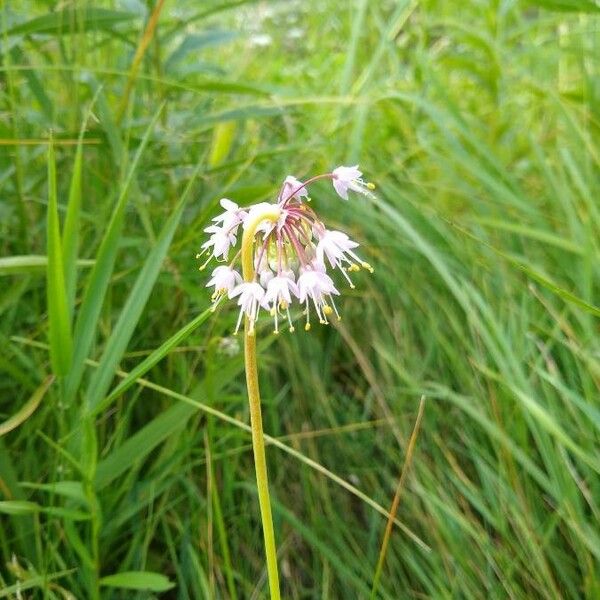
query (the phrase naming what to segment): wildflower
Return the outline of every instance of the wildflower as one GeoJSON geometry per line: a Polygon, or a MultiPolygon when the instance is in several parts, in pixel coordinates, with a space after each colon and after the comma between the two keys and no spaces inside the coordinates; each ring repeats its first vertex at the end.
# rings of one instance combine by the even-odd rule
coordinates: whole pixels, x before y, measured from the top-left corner
{"type": "Polygon", "coordinates": [[[230,264],[216,267],[207,286],[214,287],[213,307],[225,297],[236,298],[240,310],[235,329],[237,333],[245,314],[249,324],[248,333],[253,334],[261,308],[269,312],[274,321],[274,331],[279,334],[281,321],[287,321],[290,331],[294,331],[292,312],[295,305],[302,307],[306,316],[305,331],[311,328],[311,312],[315,311],[320,323],[327,324],[331,315],[340,316],[334,301],[339,292],[333,280],[327,272],[329,268],[339,269],[353,288],[349,273],[365,269],[372,273],[372,268],[355,251],[359,244],[340,231],[328,230],[308,201],[308,186],[319,179],[330,179],[339,195],[347,200],[349,190],[369,195],[374,186],[364,182],[358,167],[337,167],[331,172],[313,177],[303,182],[292,176],[286,176],[278,194],[276,203],[262,202],[243,208],[227,198],[220,201],[224,212],[213,219],[213,223],[204,230],[211,236],[202,246],[203,252],[210,252],[209,259],[227,259],[230,249],[236,245],[239,225],[247,232],[252,228],[254,237],[250,246],[245,246],[244,252],[252,251],[252,256],[246,255],[245,264],[250,273],[245,272],[246,281],[242,282],[240,276],[234,268],[241,252],[237,252],[230,264]]]}
{"type": "Polygon", "coordinates": [[[290,313],[289,307],[292,302],[291,294],[299,298],[299,289],[293,279],[293,274],[291,271],[274,277],[268,282],[267,289],[263,302],[270,310],[270,314],[274,317],[275,325],[274,333],[279,333],[278,322],[280,311],[284,311],[290,327],[290,331],[294,331],[290,313]]]}
{"type": "Polygon", "coordinates": [[[293,198],[300,201],[304,197],[308,198],[308,191],[299,180],[292,176],[287,176],[284,182],[278,198],[279,202],[281,202],[289,198],[293,198]]]}
{"type": "Polygon", "coordinates": [[[213,310],[221,299],[226,295],[229,295],[232,291],[242,280],[240,274],[229,266],[220,265],[213,270],[211,278],[205,287],[214,287],[215,289],[212,297],[213,303],[213,310]]]}
{"type": "Polygon", "coordinates": [[[372,195],[371,192],[375,187],[372,183],[366,182],[362,179],[362,172],[358,169],[358,165],[350,167],[340,166],[332,171],[334,189],[343,200],[348,200],[348,189],[368,196],[372,195]]]}
{"type": "MultiPolygon", "coordinates": [[[[197,257],[212,249],[211,253],[207,262],[214,258],[221,258],[227,260],[230,247],[236,244],[237,239],[235,234],[223,227],[212,225],[204,229],[204,231],[211,234],[209,240],[202,245],[202,251],[197,257]]],[[[201,268],[202,269],[206,266],[206,262],[201,268]]]]}
{"type": "Polygon", "coordinates": [[[226,198],[221,198],[220,203],[221,207],[225,209],[225,212],[213,218],[213,221],[217,223],[221,223],[222,228],[227,232],[235,234],[240,223],[242,223],[247,216],[247,212],[242,209],[234,202],[226,198]]]}
{"type": "Polygon", "coordinates": [[[332,294],[339,295],[338,291],[335,287],[333,281],[324,271],[324,265],[321,263],[317,263],[323,270],[316,268],[305,270],[300,276],[298,280],[298,297],[300,302],[305,304],[306,319],[305,330],[311,329],[310,320],[309,298],[312,302],[319,318],[319,322],[323,324],[328,324],[327,318],[334,310],[339,320],[340,317],[334,304],[332,294]],[[331,301],[331,306],[327,303],[331,301]]]}
{"type": "Polygon", "coordinates": [[[260,284],[253,282],[244,282],[235,287],[228,295],[232,298],[239,295],[238,306],[240,306],[240,311],[234,333],[238,332],[244,313],[248,318],[250,323],[250,335],[254,330],[254,325],[258,317],[259,310],[265,294],[265,291],[260,284]]]}
{"type": "Polygon", "coordinates": [[[352,250],[360,245],[353,241],[343,232],[332,230],[324,230],[320,237],[319,241],[316,248],[316,260],[323,264],[326,256],[332,268],[339,268],[349,283],[351,288],[355,287],[347,274],[347,271],[359,271],[361,266],[371,272],[373,271],[370,264],[364,261],[352,250]],[[347,268],[343,267],[343,262],[348,264],[347,268]]]}

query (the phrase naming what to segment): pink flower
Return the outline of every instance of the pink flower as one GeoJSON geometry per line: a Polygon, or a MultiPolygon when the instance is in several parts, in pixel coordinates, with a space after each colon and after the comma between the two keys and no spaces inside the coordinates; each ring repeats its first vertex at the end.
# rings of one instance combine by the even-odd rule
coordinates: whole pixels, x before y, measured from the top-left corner
{"type": "Polygon", "coordinates": [[[358,169],[358,165],[350,167],[342,166],[335,168],[332,173],[333,177],[332,182],[335,190],[342,199],[348,200],[348,189],[368,196],[372,195],[370,190],[374,189],[373,184],[365,182],[362,178],[362,172],[358,169]]]}
{"type": "Polygon", "coordinates": [[[250,327],[249,331],[253,333],[255,323],[258,317],[259,311],[266,291],[257,282],[244,282],[235,287],[229,294],[230,298],[240,296],[238,303],[240,310],[235,330],[236,334],[239,329],[243,315],[247,316],[250,322],[250,327]]]}

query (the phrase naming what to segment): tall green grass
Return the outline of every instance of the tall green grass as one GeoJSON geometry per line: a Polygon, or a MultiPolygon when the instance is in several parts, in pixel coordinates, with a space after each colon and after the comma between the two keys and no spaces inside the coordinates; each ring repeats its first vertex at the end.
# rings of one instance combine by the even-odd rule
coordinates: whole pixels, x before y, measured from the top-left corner
{"type": "Polygon", "coordinates": [[[240,350],[231,333],[236,314],[231,306],[210,314],[205,279],[194,259],[206,226],[223,195],[243,204],[269,199],[287,174],[302,176],[356,160],[377,187],[377,198],[339,201],[325,184],[314,186],[313,201],[328,220],[360,241],[375,274],[356,274],[356,289],[342,295],[343,319],[337,327],[272,337],[266,322],[259,337],[265,427],[283,591],[286,598],[369,598],[387,521],[394,520],[376,591],[380,598],[597,598],[600,594],[600,371],[598,335],[600,254],[599,25],[595,1],[513,1],[251,2],[84,2],[53,6],[22,0],[0,7],[1,96],[0,131],[0,598],[262,598],[267,591],[240,350]],[[389,515],[422,395],[425,408],[410,467],[403,477],[398,511],[389,515]]]}

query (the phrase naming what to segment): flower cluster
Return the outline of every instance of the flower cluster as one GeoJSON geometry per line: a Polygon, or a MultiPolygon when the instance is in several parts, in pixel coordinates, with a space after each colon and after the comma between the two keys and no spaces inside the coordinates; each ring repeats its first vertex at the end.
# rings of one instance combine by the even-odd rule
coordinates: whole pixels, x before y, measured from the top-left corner
{"type": "Polygon", "coordinates": [[[199,268],[204,269],[213,258],[225,264],[215,267],[206,287],[214,287],[213,310],[225,298],[236,298],[240,309],[235,332],[239,330],[244,315],[249,319],[251,334],[262,308],[274,318],[274,332],[278,334],[281,320],[288,322],[290,331],[294,331],[290,308],[296,300],[305,309],[305,331],[311,328],[311,310],[315,312],[320,323],[327,324],[332,314],[341,319],[333,297],[340,294],[327,271],[328,267],[339,269],[350,285],[354,289],[350,274],[363,268],[371,272],[373,268],[355,253],[358,244],[341,231],[328,230],[310,206],[307,186],[317,180],[330,179],[336,192],[342,199],[347,200],[349,190],[370,196],[374,185],[364,181],[358,166],[348,167],[341,166],[326,174],[316,176],[302,182],[290,175],[284,181],[275,203],[263,202],[244,208],[225,198],[219,201],[224,212],[213,219],[213,223],[204,231],[211,236],[202,246],[198,258],[208,253],[207,261],[199,268]],[[240,228],[250,236],[251,268],[244,268],[244,279],[235,268],[240,258],[244,261],[243,249],[236,252],[233,258],[229,260],[230,249],[236,246],[240,228]]]}

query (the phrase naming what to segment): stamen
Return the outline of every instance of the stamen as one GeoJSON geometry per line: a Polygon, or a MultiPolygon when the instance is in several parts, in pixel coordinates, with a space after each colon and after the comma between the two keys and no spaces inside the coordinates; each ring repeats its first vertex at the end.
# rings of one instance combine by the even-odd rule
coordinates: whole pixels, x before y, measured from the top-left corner
{"type": "Polygon", "coordinates": [[[237,335],[239,330],[244,312],[241,308],[239,314],[238,319],[236,325],[236,327],[234,331],[234,335],[237,335]]]}
{"type": "Polygon", "coordinates": [[[337,317],[338,321],[342,320],[341,319],[341,317],[339,313],[333,297],[330,293],[328,296],[334,311],[337,317]]]}
{"type": "Polygon", "coordinates": [[[363,261],[362,263],[361,261],[361,266],[367,270],[371,273],[375,272],[374,271],[373,267],[368,263],[363,261]]]}
{"type": "Polygon", "coordinates": [[[285,310],[286,310],[287,317],[289,324],[289,331],[294,333],[295,329],[292,322],[290,312],[288,307],[286,306],[285,310]]]}
{"type": "Polygon", "coordinates": [[[199,268],[200,271],[203,271],[209,263],[213,257],[212,254],[208,257],[208,258],[199,268]]]}
{"type": "Polygon", "coordinates": [[[343,267],[340,266],[340,269],[342,273],[347,280],[351,288],[351,289],[355,289],[355,286],[351,280],[347,273],[347,269],[343,267]]]}

